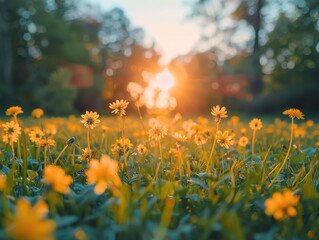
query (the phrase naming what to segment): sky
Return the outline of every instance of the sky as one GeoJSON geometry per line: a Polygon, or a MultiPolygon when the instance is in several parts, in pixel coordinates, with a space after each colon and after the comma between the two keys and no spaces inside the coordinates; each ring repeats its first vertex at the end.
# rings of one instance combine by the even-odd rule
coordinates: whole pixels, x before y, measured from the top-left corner
{"type": "Polygon", "coordinates": [[[92,3],[99,4],[104,11],[114,7],[119,7],[123,9],[134,27],[140,27],[144,29],[146,34],[146,42],[152,43],[151,42],[155,41],[157,48],[162,56],[161,63],[166,64],[176,56],[185,54],[192,50],[199,38],[200,33],[200,29],[195,21],[186,18],[186,17],[190,11],[190,7],[183,4],[183,0],[91,0],[92,3]]]}

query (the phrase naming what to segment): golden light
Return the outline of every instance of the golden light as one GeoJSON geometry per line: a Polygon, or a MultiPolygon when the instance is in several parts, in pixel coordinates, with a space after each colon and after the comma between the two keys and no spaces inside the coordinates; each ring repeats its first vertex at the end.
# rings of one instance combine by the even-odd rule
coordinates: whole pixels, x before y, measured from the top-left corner
{"type": "Polygon", "coordinates": [[[173,75],[169,72],[170,71],[166,69],[156,75],[156,81],[155,79],[156,87],[163,91],[167,91],[171,89],[172,89],[175,84],[175,80],[173,75]]]}
{"type": "Polygon", "coordinates": [[[147,84],[147,86],[143,88],[138,84],[134,83],[130,83],[127,89],[130,93],[133,99],[137,100],[141,106],[145,105],[148,110],[155,111],[159,110],[162,111],[171,111],[176,108],[177,103],[175,97],[171,96],[170,90],[174,87],[175,83],[175,79],[173,75],[166,69],[154,75],[151,74],[144,71],[142,76],[147,84]],[[140,98],[136,99],[137,95],[140,98]]]}

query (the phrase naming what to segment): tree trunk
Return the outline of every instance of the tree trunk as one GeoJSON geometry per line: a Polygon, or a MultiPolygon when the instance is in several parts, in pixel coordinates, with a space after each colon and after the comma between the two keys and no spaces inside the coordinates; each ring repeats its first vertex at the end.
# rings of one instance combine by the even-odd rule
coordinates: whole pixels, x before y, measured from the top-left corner
{"type": "Polygon", "coordinates": [[[3,1],[0,5],[0,39],[1,39],[0,44],[0,78],[4,79],[5,85],[6,94],[9,98],[13,95],[13,91],[12,84],[13,86],[12,77],[12,72],[13,60],[12,51],[11,36],[10,29],[7,22],[6,23],[7,5],[7,1],[3,1]]]}
{"type": "Polygon", "coordinates": [[[251,83],[250,86],[252,95],[255,97],[261,94],[263,89],[263,75],[261,66],[260,61],[260,45],[259,36],[261,25],[261,10],[263,6],[263,0],[258,0],[257,3],[257,8],[255,13],[253,17],[253,24],[255,35],[253,50],[253,52],[251,60],[252,60],[253,74],[250,79],[251,83]]]}

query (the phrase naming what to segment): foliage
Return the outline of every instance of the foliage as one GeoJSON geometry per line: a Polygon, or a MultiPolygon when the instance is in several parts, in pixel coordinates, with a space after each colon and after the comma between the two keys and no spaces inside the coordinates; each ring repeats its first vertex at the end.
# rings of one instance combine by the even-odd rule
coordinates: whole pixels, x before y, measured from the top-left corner
{"type": "MultiPolygon", "coordinates": [[[[16,205],[22,197],[29,200],[34,205],[40,198],[46,202],[49,210],[48,220],[53,220],[56,225],[54,236],[58,239],[62,238],[73,239],[141,239],[296,239],[315,238],[318,234],[319,219],[318,156],[318,125],[311,121],[303,122],[296,119],[295,135],[287,163],[275,180],[275,173],[287,153],[290,125],[285,121],[278,119],[263,122],[263,126],[256,134],[255,154],[252,153],[250,140],[244,147],[237,144],[238,138],[243,135],[250,138],[251,132],[248,128],[248,122],[240,120],[238,116],[233,116],[227,121],[225,109],[215,107],[214,113],[221,123],[220,129],[229,131],[236,140],[228,150],[217,144],[212,157],[212,166],[206,167],[216,128],[212,119],[201,116],[194,120],[186,119],[184,121],[163,116],[151,119],[169,127],[169,134],[165,136],[157,143],[148,138],[145,134],[148,119],[144,117],[144,124],[134,116],[119,120],[112,117],[102,118],[100,124],[90,130],[92,158],[97,159],[106,154],[113,157],[112,168],[118,164],[118,176],[122,183],[118,193],[112,184],[103,194],[95,194],[95,184],[87,184],[87,170],[97,162],[78,158],[87,145],[86,138],[86,129],[77,117],[19,120],[25,132],[31,131],[32,127],[41,126],[45,132],[54,125],[57,132],[46,133],[46,137],[54,138],[56,145],[49,148],[38,146],[31,142],[26,134],[22,133],[19,143],[15,144],[14,149],[20,148],[21,152],[15,157],[11,155],[12,151],[6,144],[0,141],[1,159],[0,173],[6,175],[7,187],[0,194],[0,238],[4,239],[7,231],[6,224],[15,213],[16,205]],[[275,192],[282,192],[288,188],[300,199],[296,207],[297,215],[278,221],[265,213],[265,201],[271,198],[275,192]],[[43,164],[45,158],[48,164],[60,166],[73,179],[69,194],[60,194],[43,182],[43,164]],[[112,145],[123,133],[134,145],[118,155],[112,155],[112,145]],[[195,134],[203,134],[208,142],[200,146],[195,144],[194,139],[195,134]],[[142,142],[149,150],[141,154],[135,148],[142,142]],[[177,140],[173,134],[178,131],[186,136],[183,140],[177,140]],[[162,152],[158,147],[160,143],[162,147],[162,152]]],[[[51,78],[55,81],[57,76],[67,76],[66,71],[60,70],[51,78]]],[[[104,171],[98,173],[102,179],[105,175],[104,171]]],[[[112,179],[112,173],[108,173],[107,180],[112,179]]],[[[55,179],[58,183],[64,179],[55,179]]],[[[61,85],[65,84],[57,81],[61,85]]]]}
{"type": "Polygon", "coordinates": [[[44,86],[38,89],[37,94],[40,103],[42,108],[49,114],[64,115],[74,112],[74,106],[75,100],[77,96],[77,89],[70,84],[70,80],[71,74],[68,70],[63,68],[59,68],[49,76],[48,83],[44,86]]]}

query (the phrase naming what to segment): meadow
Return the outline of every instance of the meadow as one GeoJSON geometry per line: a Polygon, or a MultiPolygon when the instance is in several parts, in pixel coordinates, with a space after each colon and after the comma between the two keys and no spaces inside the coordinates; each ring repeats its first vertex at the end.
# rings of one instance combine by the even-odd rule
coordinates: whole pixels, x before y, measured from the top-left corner
{"type": "Polygon", "coordinates": [[[240,116],[232,115],[231,110],[221,106],[212,106],[211,113],[190,119],[179,114],[151,116],[146,114],[126,114],[128,102],[121,100],[107,106],[104,113],[88,112],[66,118],[47,118],[41,109],[36,109],[31,113],[24,112],[22,108],[15,106],[8,109],[5,117],[1,119],[0,162],[0,239],[180,239],[319,239],[319,195],[318,168],[319,125],[302,113],[302,109],[284,109],[279,118],[265,121],[260,117],[243,122],[240,116]],[[101,117],[106,114],[114,114],[108,117],[101,117]]]}

